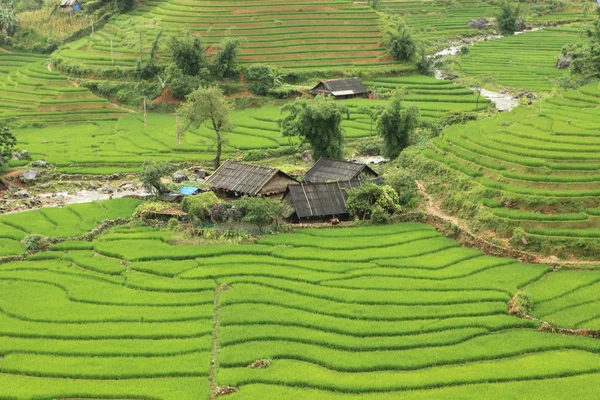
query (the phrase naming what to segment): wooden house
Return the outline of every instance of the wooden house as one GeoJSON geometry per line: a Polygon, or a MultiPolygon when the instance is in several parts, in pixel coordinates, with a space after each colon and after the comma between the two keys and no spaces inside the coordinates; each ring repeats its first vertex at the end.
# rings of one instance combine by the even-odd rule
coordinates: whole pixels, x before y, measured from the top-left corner
{"type": "Polygon", "coordinates": [[[345,220],[349,219],[349,214],[346,208],[346,202],[348,195],[346,190],[361,186],[361,181],[354,180],[353,181],[328,182],[324,183],[308,183],[292,184],[288,186],[283,198],[284,202],[290,205],[292,211],[288,214],[287,219],[292,222],[300,222],[304,220],[327,220],[335,217],[341,220],[345,220]]]}
{"type": "Polygon", "coordinates": [[[307,182],[313,183],[339,181],[348,181],[366,179],[373,179],[379,176],[375,171],[365,164],[347,161],[324,158],[320,158],[306,173],[304,179],[307,182]]]}
{"type": "Polygon", "coordinates": [[[61,2],[59,8],[61,12],[66,13],[72,13],[80,11],[82,8],[81,3],[77,0],[61,0],[61,2]]]}
{"type": "Polygon", "coordinates": [[[275,168],[228,161],[220,166],[206,181],[211,184],[219,192],[232,196],[238,197],[243,195],[256,196],[263,196],[278,197],[282,196],[289,184],[298,183],[295,179],[275,168]]]}
{"type": "Polygon", "coordinates": [[[337,99],[360,98],[368,98],[371,92],[358,78],[348,78],[344,79],[327,80],[319,82],[311,91],[310,94],[317,95],[322,94],[328,96],[332,96],[337,99]]]}

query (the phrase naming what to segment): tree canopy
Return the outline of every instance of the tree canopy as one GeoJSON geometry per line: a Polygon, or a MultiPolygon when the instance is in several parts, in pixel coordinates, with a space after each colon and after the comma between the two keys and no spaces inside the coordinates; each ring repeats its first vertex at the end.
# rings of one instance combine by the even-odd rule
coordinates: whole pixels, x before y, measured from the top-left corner
{"type": "Polygon", "coordinates": [[[178,129],[180,130],[179,134],[190,129],[196,129],[206,122],[215,134],[215,142],[217,149],[216,156],[214,160],[214,169],[218,168],[221,162],[222,148],[225,142],[225,133],[229,132],[235,127],[231,120],[232,105],[224,96],[222,90],[218,87],[215,86],[211,87],[201,87],[197,89],[188,96],[188,101],[180,106],[178,113],[183,118],[183,123],[178,129]]]}
{"type": "Polygon", "coordinates": [[[410,135],[417,127],[419,123],[420,112],[418,108],[414,106],[403,108],[400,94],[395,94],[392,100],[380,115],[377,124],[377,131],[383,140],[383,155],[390,159],[395,159],[404,149],[410,145],[410,135]]]}
{"type": "Polygon", "coordinates": [[[281,113],[288,113],[279,122],[283,137],[296,136],[309,143],[311,147],[313,158],[325,157],[335,159],[344,159],[344,136],[341,124],[344,117],[349,118],[349,109],[332,98],[327,98],[321,94],[312,100],[298,100],[283,107],[281,113]]]}
{"type": "Polygon", "coordinates": [[[508,0],[505,0],[502,4],[497,19],[498,28],[499,32],[503,35],[513,35],[517,31],[519,19],[520,19],[521,9],[519,4],[514,4],[508,0]]]}

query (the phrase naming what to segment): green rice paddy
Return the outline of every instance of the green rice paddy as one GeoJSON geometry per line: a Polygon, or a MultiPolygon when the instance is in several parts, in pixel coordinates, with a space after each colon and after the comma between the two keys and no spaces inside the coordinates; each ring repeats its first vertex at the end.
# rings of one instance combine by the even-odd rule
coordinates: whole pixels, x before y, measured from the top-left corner
{"type": "Polygon", "coordinates": [[[424,156],[460,174],[472,177],[481,189],[483,211],[491,213],[486,217],[494,219],[496,225],[510,231],[518,227],[525,229],[532,244],[542,239],[555,243],[558,248],[564,245],[586,249],[585,254],[589,256],[597,256],[594,244],[600,235],[599,206],[600,192],[598,130],[599,126],[600,85],[594,83],[576,90],[569,91],[528,108],[518,108],[513,111],[463,126],[451,127],[445,131],[443,137],[435,138],[424,156]]]}
{"type": "Polygon", "coordinates": [[[537,332],[538,322],[507,315],[507,301],[519,290],[525,290],[534,301],[533,314],[557,326],[599,329],[596,285],[600,277],[587,272],[552,272],[549,266],[524,264],[509,259],[488,257],[475,250],[462,248],[427,225],[408,223],[388,226],[333,229],[308,229],[263,238],[255,245],[173,245],[170,233],[142,227],[118,227],[91,242],[65,242],[23,261],[0,264],[0,377],[3,397],[14,399],[43,398],[123,398],[188,399],[209,398],[217,386],[238,388],[231,398],[247,399],[314,398],[352,399],[431,398],[517,398],[560,397],[561,393],[576,393],[582,398],[594,398],[600,361],[600,342],[590,338],[537,332]],[[258,360],[270,360],[268,368],[249,367],[258,360]]]}
{"type": "MultiPolygon", "coordinates": [[[[179,147],[176,135],[176,120],[173,114],[149,114],[147,126],[139,113],[120,117],[115,122],[93,119],[86,122],[66,124],[70,119],[64,119],[64,125],[57,125],[51,122],[44,128],[34,127],[14,130],[19,140],[19,148],[25,148],[37,159],[43,159],[59,167],[59,171],[66,173],[98,174],[136,171],[144,160],[151,158],[158,160],[197,161],[211,160],[214,156],[214,133],[206,126],[186,134],[179,147]]],[[[416,104],[420,109],[423,117],[433,120],[443,117],[447,112],[463,110],[470,111],[476,108],[476,95],[470,90],[450,82],[421,76],[375,78],[366,84],[373,87],[379,87],[391,90],[403,88],[409,91],[404,97],[407,104],[416,104]]],[[[287,139],[282,137],[277,121],[281,116],[280,106],[266,106],[261,108],[251,108],[235,111],[232,118],[237,128],[227,134],[228,142],[224,149],[225,157],[231,157],[239,151],[273,149],[288,145],[287,139]]],[[[352,99],[344,102],[351,111],[350,119],[342,122],[347,138],[363,138],[373,135],[370,117],[357,111],[359,107],[373,107],[387,105],[387,100],[352,99]]],[[[484,99],[479,101],[479,109],[487,108],[489,102],[484,99]]],[[[58,111],[49,117],[52,121],[63,117],[58,111]]],[[[19,164],[12,161],[14,167],[19,164]]]]}

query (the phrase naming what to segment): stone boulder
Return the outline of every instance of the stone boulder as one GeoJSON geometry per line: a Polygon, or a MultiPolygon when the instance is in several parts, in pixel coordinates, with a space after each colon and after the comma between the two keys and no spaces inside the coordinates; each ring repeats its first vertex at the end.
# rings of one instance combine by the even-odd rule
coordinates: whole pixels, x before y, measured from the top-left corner
{"type": "Polygon", "coordinates": [[[29,152],[27,151],[29,150],[17,150],[12,153],[12,158],[15,160],[29,160],[31,157],[29,152]]]}
{"type": "Polygon", "coordinates": [[[39,168],[45,168],[49,165],[48,164],[46,161],[42,160],[37,160],[32,163],[33,168],[34,167],[39,168]]]}
{"type": "Polygon", "coordinates": [[[19,178],[22,183],[27,184],[31,184],[33,183],[39,178],[40,174],[39,170],[35,169],[30,169],[32,170],[26,170],[21,173],[19,178]]]}
{"type": "Polygon", "coordinates": [[[185,172],[186,171],[180,170],[172,174],[171,178],[172,182],[177,183],[181,183],[187,181],[188,179],[185,172]]]}
{"type": "Polygon", "coordinates": [[[104,184],[100,190],[101,193],[110,194],[114,193],[115,191],[114,187],[108,184],[104,184]]]}
{"type": "Polygon", "coordinates": [[[528,28],[523,18],[518,18],[515,25],[515,28],[517,32],[521,32],[527,30],[528,28]]]}
{"type": "Polygon", "coordinates": [[[572,59],[571,55],[567,55],[569,56],[563,57],[562,56],[557,59],[556,68],[561,69],[568,69],[570,68],[572,63],[572,59]]]}
{"type": "Polygon", "coordinates": [[[484,17],[477,19],[472,19],[467,22],[467,26],[480,30],[485,30],[494,29],[496,24],[496,20],[493,18],[482,18],[484,17]]]}

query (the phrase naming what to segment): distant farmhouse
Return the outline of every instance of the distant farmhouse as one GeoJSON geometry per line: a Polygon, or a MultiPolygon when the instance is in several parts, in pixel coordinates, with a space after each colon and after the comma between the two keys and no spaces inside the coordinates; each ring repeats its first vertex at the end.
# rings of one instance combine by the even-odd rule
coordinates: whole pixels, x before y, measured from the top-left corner
{"type": "Polygon", "coordinates": [[[327,158],[321,158],[306,172],[304,179],[307,182],[312,183],[316,183],[338,181],[347,181],[360,180],[362,176],[367,179],[373,179],[378,177],[378,174],[368,166],[364,164],[347,161],[329,159],[327,158]]]}
{"type": "Polygon", "coordinates": [[[371,92],[358,78],[348,78],[344,79],[326,80],[320,82],[309,92],[314,95],[322,94],[328,96],[332,96],[337,99],[360,98],[368,98],[371,92]]]}
{"type": "Polygon", "coordinates": [[[227,195],[237,197],[242,195],[257,196],[265,196],[278,197],[282,196],[289,184],[299,183],[296,180],[278,169],[256,165],[227,161],[218,168],[206,181],[214,186],[217,191],[227,195]]]}
{"type": "Polygon", "coordinates": [[[81,3],[77,0],[62,0],[60,4],[60,11],[66,13],[72,13],[80,11],[82,8],[81,3]]]}
{"type": "Polygon", "coordinates": [[[341,220],[346,220],[349,216],[346,206],[346,201],[348,197],[346,190],[359,187],[362,183],[356,180],[354,181],[318,183],[307,183],[293,184],[289,185],[283,197],[283,201],[291,206],[292,212],[288,214],[287,219],[292,222],[299,222],[303,220],[308,220],[337,218],[341,220]]]}

